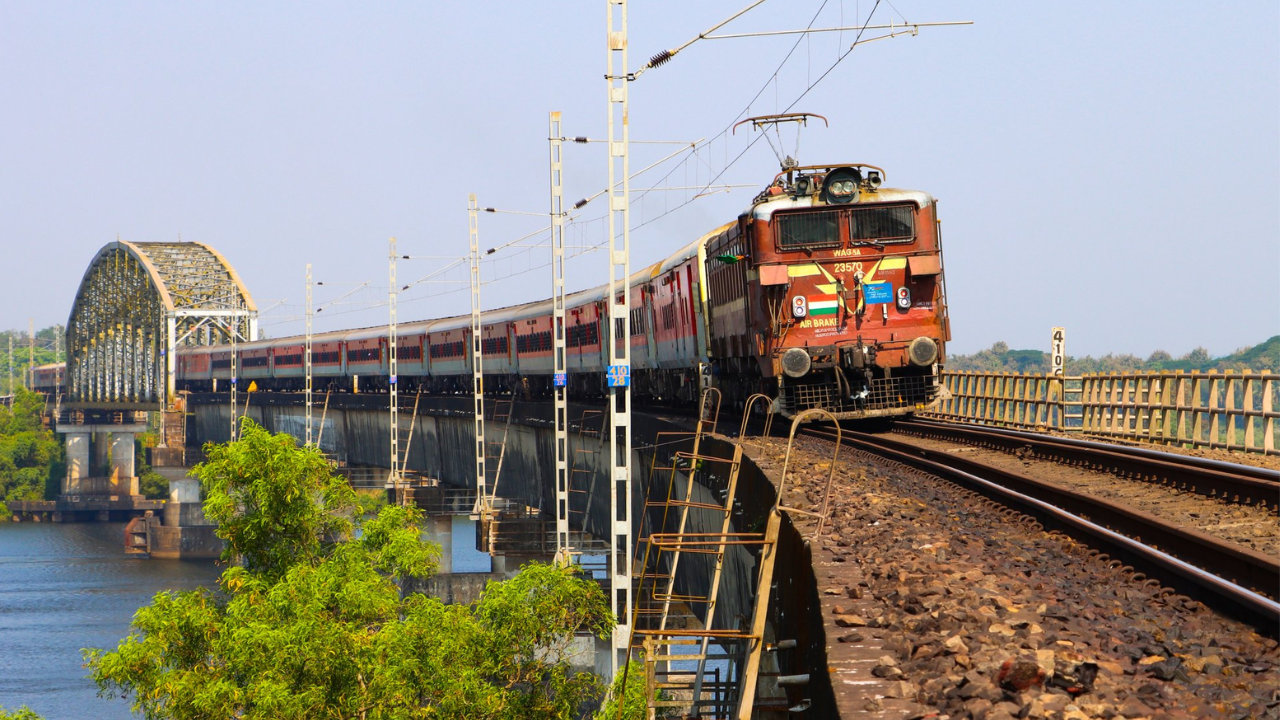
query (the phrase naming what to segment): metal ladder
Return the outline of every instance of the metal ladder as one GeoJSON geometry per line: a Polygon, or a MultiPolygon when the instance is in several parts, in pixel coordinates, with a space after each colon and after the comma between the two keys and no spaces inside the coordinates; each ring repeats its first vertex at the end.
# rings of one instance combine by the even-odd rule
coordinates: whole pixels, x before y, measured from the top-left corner
{"type": "Polygon", "coordinates": [[[486,502],[486,506],[492,507],[492,499],[496,497],[501,474],[510,427],[510,420],[513,408],[514,400],[510,397],[503,399],[496,399],[491,402],[492,413],[488,419],[490,423],[501,424],[503,428],[500,440],[487,440],[485,454],[486,483],[489,490],[489,498],[486,502]]]}
{"type": "Polygon", "coordinates": [[[583,552],[583,544],[582,540],[585,535],[585,520],[590,508],[593,482],[599,463],[599,457],[602,451],[587,444],[588,439],[603,440],[604,434],[605,412],[600,410],[584,410],[579,418],[573,451],[570,457],[567,487],[569,498],[568,516],[571,530],[568,543],[568,554],[576,558],[583,552]],[[579,531],[576,535],[578,542],[573,541],[575,534],[572,529],[576,521],[579,531]],[[575,497],[584,498],[579,502],[574,502],[575,497]]]}

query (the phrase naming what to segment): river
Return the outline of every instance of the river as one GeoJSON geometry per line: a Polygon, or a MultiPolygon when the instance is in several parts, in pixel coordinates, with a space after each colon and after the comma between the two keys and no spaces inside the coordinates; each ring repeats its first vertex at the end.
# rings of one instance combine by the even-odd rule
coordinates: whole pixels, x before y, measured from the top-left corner
{"type": "MultiPolygon", "coordinates": [[[[128,634],[132,614],[161,590],[187,590],[202,586],[213,587],[222,568],[209,561],[174,561],[141,559],[123,555],[123,523],[50,524],[0,522],[0,706],[12,711],[25,703],[48,720],[132,720],[128,700],[98,698],[96,685],[88,679],[82,664],[81,647],[112,649],[128,634]]],[[[464,516],[454,519],[454,571],[488,571],[488,556],[474,551],[474,524],[464,516]]]]}

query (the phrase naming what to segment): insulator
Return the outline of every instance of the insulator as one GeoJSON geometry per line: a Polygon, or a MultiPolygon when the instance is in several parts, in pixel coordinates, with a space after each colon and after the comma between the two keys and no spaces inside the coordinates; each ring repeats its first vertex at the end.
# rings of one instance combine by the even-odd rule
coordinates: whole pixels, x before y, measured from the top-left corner
{"type": "Polygon", "coordinates": [[[573,142],[581,144],[587,144],[590,140],[584,136],[578,136],[573,138],[573,142]]]}
{"type": "Polygon", "coordinates": [[[573,209],[576,210],[581,208],[585,206],[588,202],[588,200],[584,198],[579,200],[573,205],[573,209]]]}
{"type": "Polygon", "coordinates": [[[673,55],[670,50],[663,50],[652,57],[647,65],[651,68],[656,68],[672,59],[673,55]]]}

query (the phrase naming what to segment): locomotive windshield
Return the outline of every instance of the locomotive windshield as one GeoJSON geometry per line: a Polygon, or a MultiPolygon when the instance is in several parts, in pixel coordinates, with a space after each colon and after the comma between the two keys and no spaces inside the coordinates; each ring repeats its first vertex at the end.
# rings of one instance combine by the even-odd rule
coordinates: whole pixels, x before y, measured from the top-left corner
{"type": "Polygon", "coordinates": [[[912,240],[915,235],[914,223],[915,207],[911,205],[852,208],[850,218],[850,237],[853,242],[903,242],[912,240]]]}
{"type": "Polygon", "coordinates": [[[827,211],[776,215],[775,230],[780,248],[785,249],[797,249],[841,246],[837,212],[827,211]]]}
{"type": "Polygon", "coordinates": [[[774,224],[779,250],[794,250],[839,247],[845,244],[845,235],[852,244],[906,243],[915,239],[914,221],[917,208],[913,205],[882,205],[878,206],[858,206],[833,210],[775,214],[774,224]]]}

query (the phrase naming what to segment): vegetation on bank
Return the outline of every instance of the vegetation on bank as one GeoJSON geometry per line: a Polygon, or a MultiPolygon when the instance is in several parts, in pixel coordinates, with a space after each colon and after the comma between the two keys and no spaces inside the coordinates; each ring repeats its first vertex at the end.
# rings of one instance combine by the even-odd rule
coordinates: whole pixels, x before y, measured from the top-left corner
{"type": "Polygon", "coordinates": [[[576,631],[586,630],[600,638],[608,637],[615,621],[599,585],[555,566],[530,564],[511,580],[489,583],[481,599],[472,606],[446,605],[434,598],[401,592],[399,582],[435,573],[439,547],[423,541],[418,510],[388,505],[368,519],[359,515],[355,494],[314,448],[299,448],[289,435],[272,435],[246,418],[239,442],[206,446],[207,461],[193,470],[206,491],[205,510],[227,545],[223,558],[228,564],[217,589],[160,593],[134,616],[131,634],[112,651],[85,650],[86,665],[103,694],[127,697],[147,718],[488,718],[497,719],[578,718],[605,699],[605,687],[599,675],[573,671],[568,664],[576,631]]]}
{"type": "MultiPolygon", "coordinates": [[[[1220,371],[1230,369],[1236,371],[1280,370],[1280,334],[1252,347],[1242,348],[1227,356],[1213,359],[1205,348],[1199,347],[1176,359],[1163,350],[1157,350],[1145,359],[1129,354],[1108,354],[1100,358],[1067,356],[1066,371],[1070,376],[1088,373],[1181,371],[1220,371]]],[[[1051,366],[1051,354],[1038,350],[1011,350],[1005,342],[997,342],[991,348],[969,355],[948,355],[946,368],[952,371],[1048,373],[1051,366]]]]}
{"type": "MultiPolygon", "coordinates": [[[[43,427],[41,420],[44,399],[41,395],[18,388],[11,407],[0,406],[0,504],[25,500],[39,500],[54,497],[58,491],[61,477],[65,472],[63,446],[52,431],[43,427]]],[[[3,509],[2,519],[9,519],[7,504],[3,509]]]]}

